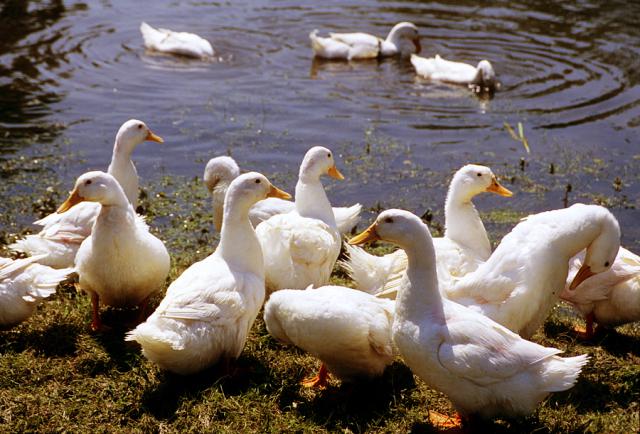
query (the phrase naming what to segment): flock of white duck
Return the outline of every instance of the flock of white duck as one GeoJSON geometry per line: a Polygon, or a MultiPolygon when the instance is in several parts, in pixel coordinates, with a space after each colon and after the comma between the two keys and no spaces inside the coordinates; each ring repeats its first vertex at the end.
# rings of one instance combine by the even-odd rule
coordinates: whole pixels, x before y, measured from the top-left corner
{"type": "MultiPolygon", "coordinates": [[[[139,342],[145,357],[162,368],[185,376],[219,363],[228,364],[240,356],[249,332],[263,305],[266,328],[276,340],[301,348],[323,361],[318,375],[303,382],[306,386],[325,386],[330,372],[345,382],[380,375],[398,355],[426,384],[448,395],[462,418],[528,415],[549,393],[572,388],[588,356],[559,358],[560,350],[528,342],[560,298],[570,301],[587,319],[586,335],[593,335],[593,323],[612,326],[640,319],[640,257],[619,246],[620,232],[616,218],[604,207],[582,204],[529,216],[516,225],[492,253],[488,236],[471,199],[486,191],[508,197],[512,195],[486,166],[465,165],[452,178],[445,205],[446,232],[443,237],[433,239],[427,226],[411,212],[393,209],[382,212],[371,226],[345,244],[348,259],[342,263],[358,289],[327,285],[342,247],[342,236],[352,230],[359,220],[361,205],[333,209],[321,182],[324,175],[343,180],[331,150],[316,145],[302,159],[293,203],[289,194],[273,186],[265,176],[255,172],[243,173],[231,157],[215,157],[205,167],[204,180],[212,196],[214,225],[220,233],[220,242],[212,255],[190,266],[170,285],[155,312],[126,335],[127,340],[139,342]],[[355,246],[378,239],[400,246],[400,250],[378,258],[355,246]]],[[[142,141],[164,141],[138,119],[125,122],[116,135],[112,159],[107,172],[93,171],[79,176],[70,195],[57,212],[34,223],[43,229],[11,245],[13,249],[31,256],[19,259],[0,258],[0,325],[7,328],[26,320],[70,273],[78,273],[78,287],[91,295],[93,307],[92,329],[104,330],[99,313],[100,303],[116,307],[145,306],[151,296],[161,292],[170,269],[170,257],[162,241],[150,233],[143,217],[136,214],[139,180],[130,155],[142,141]]],[[[316,56],[355,59],[420,51],[417,29],[411,22],[396,25],[385,40],[361,33],[332,34],[326,39],[310,34],[316,56]]],[[[156,50],[201,56],[213,56],[212,45],[195,35],[154,29],[143,23],[141,29],[147,46],[156,50]]],[[[485,60],[473,71],[442,60],[413,57],[415,67],[435,79],[442,79],[442,64],[469,82],[495,76],[485,60]]],[[[434,412],[433,421],[442,422],[434,412]]]]}

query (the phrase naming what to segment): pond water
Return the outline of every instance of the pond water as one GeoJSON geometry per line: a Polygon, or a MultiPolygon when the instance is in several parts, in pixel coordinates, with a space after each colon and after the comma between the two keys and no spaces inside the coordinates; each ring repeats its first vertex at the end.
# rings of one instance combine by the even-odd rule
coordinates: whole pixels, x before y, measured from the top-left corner
{"type": "Polygon", "coordinates": [[[211,156],[231,153],[242,167],[276,175],[285,188],[293,190],[299,162],[309,146],[322,143],[340,154],[338,165],[348,178],[342,183],[327,181],[335,204],[359,201],[368,206],[403,206],[421,213],[428,207],[440,214],[450,172],[470,161],[490,165],[517,194],[510,200],[490,196],[477,201],[481,209],[506,208],[525,214],[563,206],[567,183],[573,186],[568,200],[606,203],[621,221],[625,245],[640,251],[640,149],[638,137],[640,118],[640,3],[623,1],[486,1],[481,8],[475,2],[363,1],[240,1],[30,2],[16,0],[0,5],[0,157],[54,153],[54,144],[64,143],[74,156],[59,173],[72,184],[74,177],[88,169],[106,169],[116,129],[126,118],[140,118],[166,140],[165,145],[142,144],[134,155],[143,186],[160,175],[201,175],[204,164],[211,156]],[[309,31],[365,31],[383,36],[398,21],[413,21],[420,29],[423,53],[473,63],[485,58],[492,62],[503,86],[493,99],[478,98],[466,89],[418,80],[408,59],[358,62],[321,62],[312,60],[308,37],[309,31]],[[143,19],[152,25],[195,32],[211,41],[218,56],[211,63],[145,53],[138,27],[143,19]],[[505,121],[514,127],[521,122],[531,147],[531,154],[504,129],[505,121]]]}

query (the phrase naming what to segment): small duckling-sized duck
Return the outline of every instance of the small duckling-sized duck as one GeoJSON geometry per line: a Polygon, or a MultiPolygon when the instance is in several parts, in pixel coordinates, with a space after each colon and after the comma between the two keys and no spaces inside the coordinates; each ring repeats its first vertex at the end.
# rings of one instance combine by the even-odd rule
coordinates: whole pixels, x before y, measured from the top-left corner
{"type": "Polygon", "coordinates": [[[393,56],[399,54],[403,56],[407,56],[413,53],[419,53],[421,49],[418,30],[414,23],[407,22],[400,22],[391,29],[386,39],[382,39],[373,35],[365,33],[329,33],[329,37],[318,37],[318,30],[314,30],[309,35],[313,51],[315,56],[328,59],[338,59],[351,60],[393,56]]]}
{"type": "Polygon", "coordinates": [[[58,213],[64,213],[83,201],[98,202],[101,206],[90,235],[82,242],[76,256],[76,271],[79,276],[79,287],[91,295],[93,310],[91,327],[95,331],[102,329],[99,308],[100,302],[106,305],[117,307],[125,307],[140,306],[142,313],[150,296],[161,290],[169,271],[170,259],[163,242],[149,232],[148,228],[138,224],[136,215],[119,182],[110,174],[98,171],[84,173],[78,178],[74,188],[69,197],[58,209],[58,213]]]}
{"type": "MultiPolygon", "coordinates": [[[[572,387],[588,359],[587,355],[564,358],[558,356],[561,350],[542,346],[524,339],[484,315],[442,297],[439,290],[436,269],[436,255],[429,229],[418,217],[407,211],[395,209],[382,212],[370,227],[349,241],[356,245],[372,240],[383,240],[399,245],[408,255],[408,267],[399,289],[395,304],[395,314],[392,329],[393,341],[402,357],[411,370],[431,387],[447,395],[464,422],[469,422],[476,417],[486,419],[503,416],[510,417],[530,415],[542,400],[552,392],[563,391],[572,387]]],[[[430,420],[437,425],[445,425],[451,418],[430,411],[430,420]]]]}
{"type": "Polygon", "coordinates": [[[171,284],[164,298],[154,313],[143,323],[127,334],[126,340],[139,342],[145,357],[162,368],[183,375],[195,373],[222,361],[227,365],[241,354],[248,334],[264,301],[265,295],[265,279],[262,249],[249,219],[249,211],[255,203],[268,197],[290,198],[289,194],[276,188],[262,174],[250,172],[239,176],[229,184],[224,204],[224,214],[219,245],[210,256],[192,265],[171,284]]]}

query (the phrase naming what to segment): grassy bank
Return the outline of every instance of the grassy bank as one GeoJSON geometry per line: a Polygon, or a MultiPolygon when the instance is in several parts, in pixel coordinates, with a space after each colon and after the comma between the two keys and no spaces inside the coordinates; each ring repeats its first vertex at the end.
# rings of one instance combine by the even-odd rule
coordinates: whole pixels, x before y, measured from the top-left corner
{"type": "MultiPolygon", "coordinates": [[[[319,362],[298,350],[280,345],[269,336],[261,319],[256,322],[239,362],[240,368],[233,377],[221,376],[214,368],[185,379],[159,370],[141,356],[138,348],[123,341],[124,333],[131,329],[138,314],[134,311],[103,309],[103,318],[112,331],[100,335],[89,332],[90,297],[77,293],[69,281],[26,322],[12,330],[0,332],[0,432],[284,432],[431,432],[426,410],[452,411],[448,400],[414,377],[398,358],[380,380],[348,387],[334,380],[328,390],[306,390],[297,383],[317,370],[319,362]]],[[[495,421],[487,430],[497,432],[637,432],[639,428],[640,368],[640,325],[631,324],[600,336],[590,345],[576,340],[570,331],[577,319],[565,305],[559,306],[533,340],[544,345],[562,348],[567,356],[589,352],[591,359],[573,390],[552,395],[530,418],[512,421],[495,421]]],[[[157,180],[144,192],[140,211],[149,216],[150,224],[172,253],[171,281],[192,263],[211,253],[217,242],[209,217],[210,201],[198,179],[164,178],[157,180]]],[[[39,173],[39,184],[19,191],[20,174],[10,175],[11,183],[2,186],[7,202],[0,217],[4,226],[0,236],[3,246],[25,230],[19,222],[52,210],[62,199],[65,191],[52,172],[39,173]]],[[[487,214],[494,239],[522,216],[506,207],[487,214]]],[[[346,282],[344,274],[336,273],[335,282],[346,282]]],[[[436,217],[432,227],[439,229],[443,222],[436,217]]]]}

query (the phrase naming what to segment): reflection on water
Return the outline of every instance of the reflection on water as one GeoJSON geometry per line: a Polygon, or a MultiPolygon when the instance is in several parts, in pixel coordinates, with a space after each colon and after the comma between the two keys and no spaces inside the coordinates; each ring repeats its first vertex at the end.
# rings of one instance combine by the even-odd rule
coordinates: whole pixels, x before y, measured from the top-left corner
{"type": "MultiPolygon", "coordinates": [[[[584,164],[602,160],[608,165],[591,173],[575,167],[574,192],[585,190],[605,196],[612,194],[610,174],[624,173],[620,215],[633,220],[633,211],[624,208],[638,204],[637,129],[640,124],[640,28],[637,24],[639,2],[593,0],[558,2],[519,0],[478,2],[466,1],[338,1],[312,2],[245,0],[230,2],[188,2],[162,1],[110,2],[91,0],[85,3],[70,1],[6,1],[0,9],[0,126],[11,131],[0,143],[14,146],[11,138],[20,132],[51,133],[53,125],[65,125],[64,137],[87,158],[77,165],[78,170],[106,167],[117,126],[130,117],[142,118],[167,141],[160,151],[144,145],[134,154],[142,177],[152,177],[159,169],[171,174],[201,174],[203,159],[230,151],[246,168],[289,174],[292,182],[302,155],[310,145],[320,143],[333,147],[356,166],[368,158],[385,159],[372,165],[369,173],[356,173],[344,183],[330,185],[336,201],[362,200],[367,206],[391,200],[380,191],[395,191],[413,208],[442,200],[445,174],[471,160],[502,167],[518,167],[521,156],[538,163],[541,174],[550,163],[569,167],[572,156],[580,155],[584,164]],[[394,59],[348,62],[312,60],[308,37],[309,31],[363,31],[383,36],[398,21],[412,21],[420,28],[424,56],[439,54],[445,58],[475,64],[482,59],[490,59],[503,86],[493,99],[478,97],[462,87],[433,83],[417,78],[408,60],[394,59]],[[145,53],[138,28],[143,19],[151,25],[198,33],[212,42],[218,58],[209,62],[145,53]],[[522,121],[534,154],[528,157],[503,129],[504,121],[514,125],[522,121]],[[440,172],[439,182],[429,185],[426,173],[440,172]],[[381,139],[373,144],[367,142],[371,130],[381,139]]],[[[560,205],[564,184],[524,192],[512,205],[531,212],[560,205]]]]}

